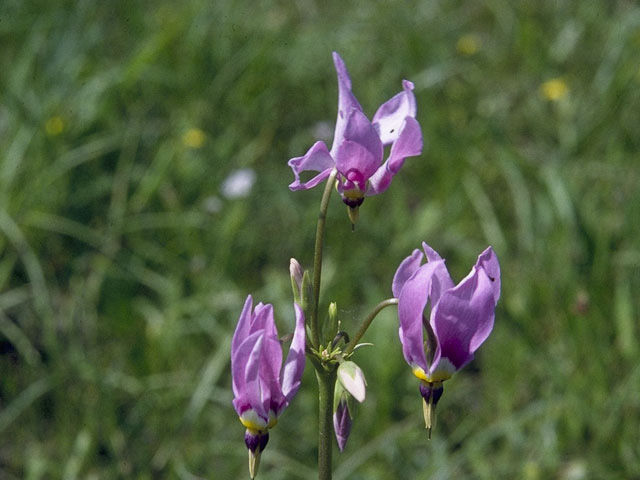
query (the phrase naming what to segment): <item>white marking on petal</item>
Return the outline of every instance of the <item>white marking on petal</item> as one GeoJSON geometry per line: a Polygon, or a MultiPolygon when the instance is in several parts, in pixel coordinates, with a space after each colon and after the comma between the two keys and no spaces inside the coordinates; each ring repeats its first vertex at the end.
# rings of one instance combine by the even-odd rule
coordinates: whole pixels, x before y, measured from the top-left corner
{"type": "Polygon", "coordinates": [[[429,380],[433,382],[438,381],[443,381],[448,379],[452,377],[457,370],[453,363],[449,359],[445,357],[441,357],[439,361],[435,370],[429,374],[429,380]]]}
{"type": "Polygon", "coordinates": [[[249,409],[242,413],[239,418],[241,422],[246,428],[257,431],[265,431],[269,426],[267,422],[263,418],[259,416],[255,410],[249,409]]]}

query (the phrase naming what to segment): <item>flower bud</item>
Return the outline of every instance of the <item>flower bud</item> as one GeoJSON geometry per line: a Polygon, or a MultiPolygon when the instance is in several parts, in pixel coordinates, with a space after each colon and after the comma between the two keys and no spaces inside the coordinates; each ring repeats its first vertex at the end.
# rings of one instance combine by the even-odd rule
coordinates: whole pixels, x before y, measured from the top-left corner
{"type": "Polygon", "coordinates": [[[309,302],[309,298],[311,298],[311,280],[308,271],[304,271],[301,265],[295,258],[290,258],[290,272],[294,302],[298,304],[306,314],[309,302]]]}
{"type": "Polygon", "coordinates": [[[347,393],[343,391],[343,394],[338,402],[337,406],[334,411],[333,420],[334,430],[339,449],[342,453],[344,449],[351,430],[352,420],[348,405],[346,398],[347,393]]]}
{"type": "Polygon", "coordinates": [[[331,302],[328,308],[328,321],[324,323],[323,329],[323,333],[324,337],[328,342],[332,339],[337,335],[339,327],[338,322],[337,310],[337,306],[336,302],[331,302]]]}
{"type": "Polygon", "coordinates": [[[304,272],[299,262],[294,258],[290,258],[290,273],[294,298],[294,301],[300,305],[301,305],[302,301],[302,285],[304,272]]]}
{"type": "Polygon", "coordinates": [[[344,389],[359,402],[361,403],[365,400],[366,390],[366,381],[363,373],[359,366],[352,361],[344,361],[339,365],[337,373],[338,379],[344,389]]]}

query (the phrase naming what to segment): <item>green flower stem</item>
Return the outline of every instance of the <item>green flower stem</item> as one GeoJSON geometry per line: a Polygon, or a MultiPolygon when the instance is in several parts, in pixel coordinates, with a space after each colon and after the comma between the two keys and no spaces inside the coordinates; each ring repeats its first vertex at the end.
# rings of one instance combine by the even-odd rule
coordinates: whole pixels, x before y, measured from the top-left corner
{"type": "Polygon", "coordinates": [[[337,368],[333,368],[329,371],[322,369],[316,371],[319,389],[319,425],[318,448],[318,480],[331,480],[332,476],[332,459],[333,437],[333,400],[337,368]]]}
{"type": "Polygon", "coordinates": [[[311,341],[313,347],[317,349],[319,347],[321,339],[320,334],[320,328],[318,318],[318,313],[320,289],[324,233],[326,216],[331,195],[334,188],[337,170],[333,169],[327,181],[322,198],[318,218],[315,243],[312,287],[313,289],[313,304],[311,310],[310,319],[311,341]]]}
{"type": "MultiPolygon", "coordinates": [[[[336,367],[331,365],[324,365],[320,359],[315,357],[311,359],[315,368],[318,383],[319,401],[318,442],[318,480],[331,480],[332,472],[333,426],[332,421],[333,398],[336,378],[336,367]]],[[[322,196],[316,231],[312,286],[313,294],[312,303],[309,314],[310,338],[311,346],[318,351],[321,343],[320,328],[318,317],[323,248],[325,224],[330,198],[335,185],[337,170],[333,169],[328,179],[322,196]]],[[[314,355],[308,355],[310,359],[314,355]]]]}
{"type": "Polygon", "coordinates": [[[344,351],[344,355],[347,356],[352,353],[355,347],[370,325],[374,319],[382,310],[388,306],[398,304],[398,298],[391,298],[380,302],[363,322],[360,327],[358,331],[348,344],[344,351]]]}

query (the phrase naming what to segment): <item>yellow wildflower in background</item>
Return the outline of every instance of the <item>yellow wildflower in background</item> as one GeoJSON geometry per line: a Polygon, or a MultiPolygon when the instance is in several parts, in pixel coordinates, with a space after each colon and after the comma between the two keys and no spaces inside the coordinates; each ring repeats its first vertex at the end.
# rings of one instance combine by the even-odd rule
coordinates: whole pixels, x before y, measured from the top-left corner
{"type": "Polygon", "coordinates": [[[548,100],[553,101],[557,101],[563,98],[568,94],[569,90],[568,86],[562,78],[558,77],[544,82],[541,86],[541,95],[548,100]]]}
{"type": "Polygon", "coordinates": [[[206,139],[205,133],[201,130],[197,128],[191,128],[184,133],[182,137],[182,141],[184,145],[190,148],[197,149],[202,147],[206,139]]]}
{"type": "Polygon", "coordinates": [[[479,50],[480,46],[480,41],[477,35],[472,34],[468,34],[461,36],[456,45],[458,53],[469,56],[474,55],[479,50]]]}
{"type": "Polygon", "coordinates": [[[48,119],[45,124],[45,130],[48,135],[52,136],[56,136],[60,134],[64,131],[65,126],[64,121],[62,117],[57,115],[48,119]]]}

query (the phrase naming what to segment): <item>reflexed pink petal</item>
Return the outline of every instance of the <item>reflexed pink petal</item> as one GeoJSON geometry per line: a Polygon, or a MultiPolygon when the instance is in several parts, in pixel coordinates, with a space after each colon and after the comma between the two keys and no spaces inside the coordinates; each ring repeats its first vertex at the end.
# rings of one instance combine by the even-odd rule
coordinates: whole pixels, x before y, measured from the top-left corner
{"type": "Polygon", "coordinates": [[[471,352],[475,352],[488,337],[493,329],[495,317],[495,309],[496,303],[494,299],[495,291],[495,284],[484,271],[480,271],[478,275],[478,288],[474,296],[477,297],[477,324],[476,330],[470,343],[470,348],[471,352]],[[492,303],[485,299],[489,296],[490,290],[492,303]]]}
{"type": "Polygon", "coordinates": [[[492,283],[493,294],[496,305],[499,299],[501,289],[500,266],[497,257],[491,247],[489,247],[477,258],[476,267],[484,269],[484,270],[492,283]]]}
{"type": "Polygon", "coordinates": [[[392,146],[389,158],[370,178],[370,187],[367,193],[368,196],[375,195],[384,192],[389,186],[394,175],[397,174],[402,167],[406,158],[412,156],[421,155],[423,143],[419,125],[416,120],[411,117],[407,117],[402,125],[400,134],[392,146]]]}
{"type": "Polygon", "coordinates": [[[355,109],[362,112],[362,108],[353,94],[351,90],[351,81],[346,67],[342,59],[337,52],[333,52],[333,59],[337,75],[338,83],[338,111],[333,143],[331,150],[331,155],[334,156],[343,140],[344,131],[347,123],[347,118],[351,111],[355,109]]]}
{"type": "MultiPolygon", "coordinates": [[[[432,307],[437,304],[443,292],[444,292],[454,287],[454,284],[444,263],[443,263],[442,267],[437,269],[434,273],[434,277],[432,280],[431,288],[429,294],[429,296],[432,307]]],[[[443,261],[444,262],[440,255],[427,244],[423,241],[422,245],[429,262],[443,261]]]]}
{"type": "Polygon", "coordinates": [[[290,159],[288,165],[292,168],[295,178],[294,182],[288,186],[293,191],[310,189],[328,177],[335,163],[328,151],[326,146],[323,141],[318,141],[310,148],[304,156],[290,159]],[[316,171],[320,173],[305,183],[300,182],[300,174],[305,171],[316,171]]]}
{"type": "Polygon", "coordinates": [[[353,109],[349,114],[345,129],[343,142],[339,146],[335,155],[336,167],[345,176],[349,170],[355,169],[364,175],[365,180],[369,178],[377,169],[382,161],[383,153],[383,147],[375,130],[365,115],[360,111],[353,109]],[[368,155],[361,154],[353,158],[343,150],[346,143],[358,145],[360,149],[368,152],[368,155]],[[357,161],[366,158],[366,164],[360,165],[357,161]]]}
{"type": "Polygon", "coordinates": [[[422,134],[418,123],[413,117],[407,117],[402,124],[399,135],[392,145],[388,162],[388,167],[391,172],[395,174],[400,170],[403,165],[405,158],[422,154],[423,142],[422,134]]]}
{"type": "Polygon", "coordinates": [[[417,270],[420,266],[424,257],[422,253],[419,249],[415,249],[410,256],[406,257],[401,263],[394,275],[392,286],[392,291],[395,298],[399,298],[402,289],[405,283],[417,270]]]}
{"type": "Polygon", "coordinates": [[[259,330],[265,330],[265,335],[277,337],[277,331],[275,325],[273,310],[273,306],[270,304],[263,304],[260,302],[255,306],[251,324],[250,333],[259,330]]]}
{"type": "Polygon", "coordinates": [[[369,178],[369,188],[367,189],[366,196],[371,196],[379,194],[385,191],[389,186],[395,174],[388,169],[388,162],[386,162],[369,178]]]}
{"type": "Polygon", "coordinates": [[[423,314],[427,301],[433,275],[436,269],[443,266],[443,261],[435,261],[421,266],[405,283],[400,293],[398,307],[398,314],[400,325],[400,338],[405,359],[410,365],[416,365],[422,368],[426,373],[428,369],[424,347],[423,322],[423,314]]]}
{"type": "Polygon", "coordinates": [[[277,413],[285,401],[280,384],[280,371],[282,364],[282,348],[279,340],[277,336],[269,335],[264,335],[262,354],[259,367],[260,369],[259,375],[260,377],[264,404],[267,411],[270,409],[277,413]]]}
{"type": "Polygon", "coordinates": [[[372,156],[371,152],[358,143],[348,141],[344,141],[338,150],[336,166],[338,170],[346,179],[364,189],[366,181],[369,177],[378,168],[378,161],[372,156]]]}
{"type": "Polygon", "coordinates": [[[264,408],[264,404],[262,401],[262,392],[259,375],[259,368],[262,351],[263,335],[263,331],[257,331],[248,336],[240,345],[231,360],[232,374],[232,380],[234,396],[234,405],[238,414],[242,413],[239,409],[244,405],[248,405],[255,410],[263,419],[268,419],[268,410],[264,408]]]}
{"type": "Polygon", "coordinates": [[[406,117],[416,118],[416,101],[413,92],[414,87],[413,83],[403,79],[403,92],[399,93],[383,104],[379,108],[375,114],[372,122],[378,132],[383,145],[387,145],[392,143],[399,137],[401,128],[406,117]]]}
{"type": "Polygon", "coordinates": [[[234,334],[232,338],[231,353],[232,357],[233,357],[239,346],[249,334],[251,325],[252,313],[252,296],[248,295],[239,318],[234,334]]]}
{"type": "MultiPolygon", "coordinates": [[[[425,253],[428,261],[433,261],[442,260],[442,257],[431,247],[425,242],[422,242],[422,246],[425,253]]],[[[452,287],[454,282],[450,282],[452,287]]]]}
{"type": "MultiPolygon", "coordinates": [[[[495,309],[494,294],[491,282],[483,270],[474,268],[470,274],[455,287],[444,292],[432,312],[431,319],[431,324],[440,344],[440,356],[449,359],[458,370],[472,360],[474,352],[487,337],[493,328],[495,309]]],[[[436,367],[436,359],[434,359],[434,370],[436,367]]]]}

